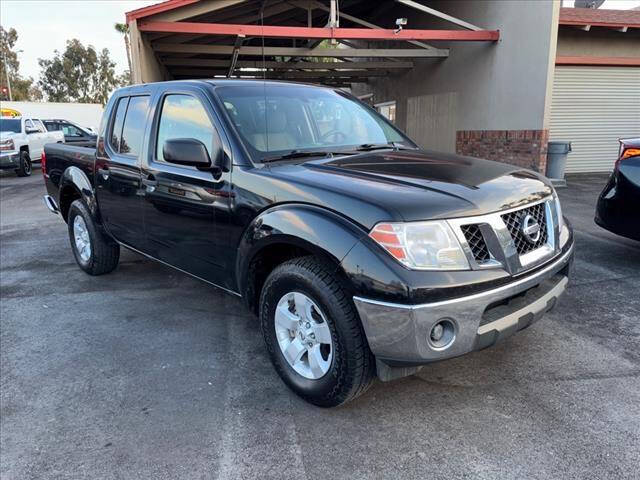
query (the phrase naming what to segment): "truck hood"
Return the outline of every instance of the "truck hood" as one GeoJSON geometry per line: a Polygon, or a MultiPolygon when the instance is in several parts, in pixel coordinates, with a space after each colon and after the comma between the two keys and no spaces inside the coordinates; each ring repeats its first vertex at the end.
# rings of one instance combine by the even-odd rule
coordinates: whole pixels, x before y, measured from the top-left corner
{"type": "Polygon", "coordinates": [[[19,133],[14,132],[10,131],[0,131],[0,138],[4,140],[7,139],[15,138],[21,136],[21,134],[19,133]]]}
{"type": "MultiPolygon", "coordinates": [[[[407,221],[474,216],[516,207],[541,199],[552,194],[553,189],[549,181],[541,175],[523,168],[491,161],[438,152],[413,150],[409,151],[383,151],[311,161],[296,165],[271,166],[271,173],[281,179],[298,185],[306,194],[328,207],[357,218],[358,212],[344,204],[347,197],[359,203],[363,202],[377,206],[379,211],[385,211],[390,218],[377,220],[390,220],[407,221]]],[[[368,227],[372,227],[370,214],[365,219],[353,218],[368,227]]],[[[275,200],[288,201],[287,197],[275,200]]]]}

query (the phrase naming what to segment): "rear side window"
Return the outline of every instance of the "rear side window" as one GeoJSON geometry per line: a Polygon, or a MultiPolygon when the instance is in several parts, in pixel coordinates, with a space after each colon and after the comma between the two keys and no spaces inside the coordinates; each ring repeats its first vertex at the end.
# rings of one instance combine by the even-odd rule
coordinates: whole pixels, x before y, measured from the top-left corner
{"type": "Polygon", "coordinates": [[[164,97],[158,129],[156,148],[156,158],[163,162],[163,145],[166,140],[180,138],[193,138],[203,142],[210,156],[214,137],[214,128],[208,116],[204,107],[198,99],[189,95],[181,94],[171,94],[164,97]]]}
{"type": "Polygon", "coordinates": [[[130,97],[129,103],[126,114],[120,142],[120,153],[136,156],[140,155],[144,135],[149,104],[149,96],[137,96],[135,97],[130,97]]]}
{"type": "Polygon", "coordinates": [[[110,141],[110,145],[116,152],[120,152],[120,144],[123,124],[129,98],[128,97],[120,98],[116,107],[116,111],[111,130],[110,141]]]}
{"type": "Polygon", "coordinates": [[[45,121],[44,124],[48,131],[56,131],[60,130],[60,127],[58,123],[49,121],[45,121]]]}
{"type": "Polygon", "coordinates": [[[83,135],[82,131],[81,131],[76,127],[70,124],[64,124],[62,128],[62,132],[63,131],[65,136],[82,137],[83,135]]]}
{"type": "Polygon", "coordinates": [[[37,129],[38,128],[42,133],[46,133],[47,131],[45,127],[41,121],[39,120],[34,120],[34,123],[37,129]]]}

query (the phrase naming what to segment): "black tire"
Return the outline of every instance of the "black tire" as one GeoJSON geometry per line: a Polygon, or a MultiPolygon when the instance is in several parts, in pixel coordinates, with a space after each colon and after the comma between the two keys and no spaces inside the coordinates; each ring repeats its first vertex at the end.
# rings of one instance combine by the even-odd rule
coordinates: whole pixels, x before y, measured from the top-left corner
{"type": "Polygon", "coordinates": [[[350,401],[365,392],[375,377],[375,360],[369,348],[359,317],[343,280],[335,274],[335,266],[316,257],[301,257],[286,262],[276,267],[266,280],[260,298],[260,321],[264,340],[273,365],[285,384],[306,401],[322,407],[334,407],[350,401]],[[319,379],[311,379],[305,378],[293,369],[285,358],[278,344],[275,328],[275,312],[279,300],[289,292],[301,292],[317,304],[324,313],[331,332],[331,339],[333,343],[333,356],[328,372],[319,379]]]}
{"type": "Polygon", "coordinates": [[[109,238],[98,229],[85,203],[81,200],[76,200],[70,205],[67,221],[70,240],[73,253],[76,261],[82,270],[91,275],[100,275],[108,273],[114,270],[117,266],[119,261],[120,247],[116,242],[109,238]],[[74,225],[75,219],[79,216],[83,218],[90,241],[90,254],[87,260],[83,259],[77,247],[74,235],[74,225]]]}
{"type": "Polygon", "coordinates": [[[31,175],[32,171],[32,164],[29,155],[26,151],[20,151],[19,166],[16,172],[19,177],[26,177],[31,175]]]}

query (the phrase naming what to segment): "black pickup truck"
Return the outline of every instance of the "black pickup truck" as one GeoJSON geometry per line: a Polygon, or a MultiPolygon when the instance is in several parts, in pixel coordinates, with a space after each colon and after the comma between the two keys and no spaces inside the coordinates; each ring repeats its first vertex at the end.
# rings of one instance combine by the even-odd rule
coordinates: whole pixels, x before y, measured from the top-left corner
{"type": "Polygon", "coordinates": [[[212,284],[239,298],[258,316],[264,340],[274,367],[287,385],[308,401],[321,406],[337,406],[363,393],[374,377],[389,380],[411,374],[426,364],[484,348],[532,324],[553,307],[566,288],[573,251],[573,236],[550,182],[537,173],[501,163],[422,150],[375,111],[341,90],[292,83],[233,80],[202,80],[138,85],[117,90],[106,107],[95,148],[47,144],[42,164],[47,190],[44,203],[67,222],[72,250],[81,269],[94,276],[115,270],[123,246],[212,284]]]}

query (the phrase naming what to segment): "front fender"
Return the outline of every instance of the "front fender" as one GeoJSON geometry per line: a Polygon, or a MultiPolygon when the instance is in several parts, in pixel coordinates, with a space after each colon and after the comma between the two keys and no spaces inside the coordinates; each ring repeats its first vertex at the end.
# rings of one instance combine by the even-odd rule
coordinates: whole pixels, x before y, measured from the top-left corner
{"type": "Polygon", "coordinates": [[[300,204],[285,204],[270,209],[257,216],[246,229],[239,245],[236,266],[236,276],[238,283],[238,291],[242,292],[247,282],[248,271],[252,260],[258,252],[269,245],[277,243],[288,243],[318,254],[333,257],[338,265],[350,250],[366,232],[347,219],[329,210],[310,205],[300,204]]]}
{"type": "MultiPolygon", "coordinates": [[[[87,175],[79,168],[75,166],[69,166],[64,172],[60,180],[60,192],[69,187],[74,188],[81,196],[85,202],[94,218],[98,218],[98,209],[94,189],[87,175]]],[[[60,193],[58,200],[59,206],[61,200],[60,193]]]]}

